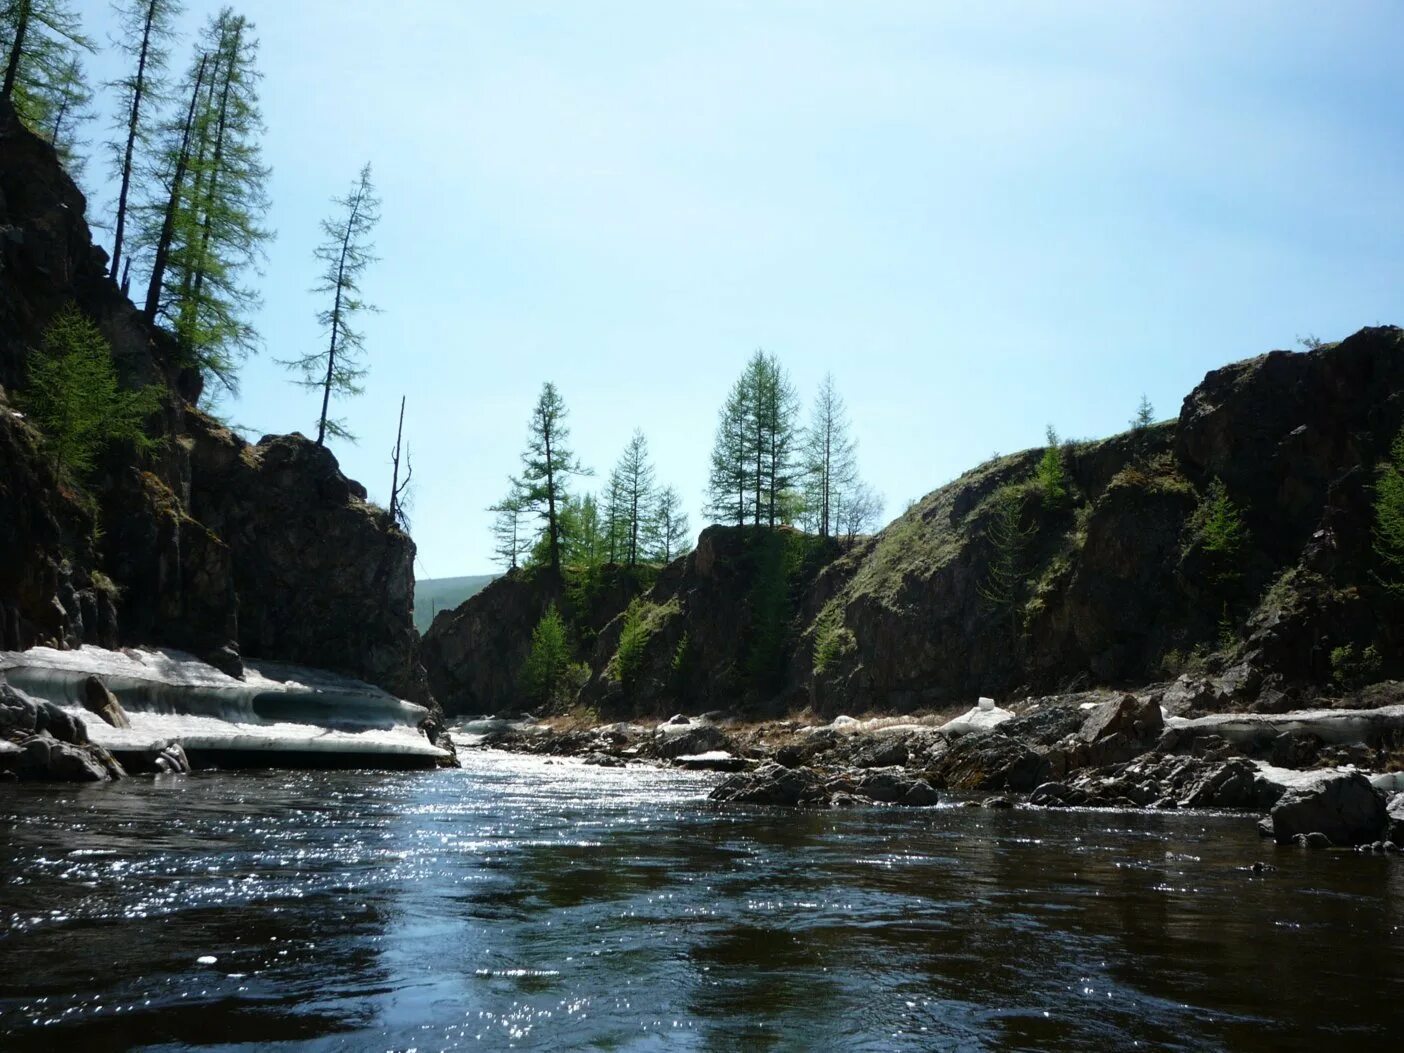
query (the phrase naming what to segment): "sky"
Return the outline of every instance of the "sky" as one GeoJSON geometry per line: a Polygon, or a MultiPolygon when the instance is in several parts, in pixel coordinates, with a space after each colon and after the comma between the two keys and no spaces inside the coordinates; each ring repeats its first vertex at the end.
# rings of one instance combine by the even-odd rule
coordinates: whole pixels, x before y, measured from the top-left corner
{"type": "MultiPolygon", "coordinates": [[[[862,473],[886,499],[886,517],[991,455],[1039,445],[1049,423],[1066,437],[1100,437],[1124,430],[1143,392],[1165,419],[1206,372],[1233,360],[1404,319],[1404,74],[1386,46],[1404,38],[1404,7],[1390,2],[939,3],[697,2],[246,0],[235,5],[259,30],[274,241],[260,276],[262,353],[244,367],[241,396],[221,411],[253,434],[315,430],[318,401],[275,362],[320,347],[315,259],[319,223],[369,160],[383,203],[377,254],[361,289],[382,312],[365,320],[369,372],[363,396],[339,406],[360,442],[332,444],[343,469],[385,502],[400,396],[414,465],[412,519],[420,578],[491,572],[490,505],[507,491],[542,382],[554,381],[568,404],[575,451],[601,482],[636,426],[646,433],[661,482],[676,484],[700,529],[710,445],[724,395],[756,347],[778,355],[807,406],[828,371],[849,405],[862,473]]],[[[114,22],[106,0],[77,0],[90,35],[104,41],[114,22]]],[[[87,181],[92,219],[109,216],[113,195],[95,158],[87,181]]],[[[188,0],[178,62],[184,66],[193,32],[219,5],[188,0]]],[[[110,52],[90,62],[97,80],[121,72],[110,52]]]]}

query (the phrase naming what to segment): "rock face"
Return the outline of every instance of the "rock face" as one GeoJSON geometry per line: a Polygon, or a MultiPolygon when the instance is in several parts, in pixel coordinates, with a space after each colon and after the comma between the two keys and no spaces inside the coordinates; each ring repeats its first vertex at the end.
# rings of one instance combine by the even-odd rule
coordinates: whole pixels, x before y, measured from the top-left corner
{"type": "Polygon", "coordinates": [[[124,770],[107,751],[89,742],[85,726],[59,707],[47,701],[34,699],[0,679],[0,780],[97,782],[124,777],[124,770]]]}
{"type": "Polygon", "coordinates": [[[148,324],[106,275],[106,255],[94,245],[84,216],[86,203],[47,145],[21,127],[8,103],[0,102],[0,553],[0,647],[154,644],[186,649],[237,675],[242,653],[285,659],[359,676],[416,702],[429,700],[412,624],[413,542],[367,501],[364,489],[341,474],[332,455],[299,436],[272,437],[250,446],[192,407],[201,392],[199,376],[179,366],[180,356],[167,333],[148,324]],[[53,476],[36,431],[22,415],[27,358],[56,312],[73,303],[98,325],[109,342],[122,383],[161,387],[164,403],[148,429],[164,441],[155,453],[109,450],[85,484],[88,502],[53,476]]]}
{"type": "Polygon", "coordinates": [[[1375,842],[1383,838],[1389,829],[1389,815],[1383,798],[1362,774],[1352,773],[1329,773],[1307,784],[1288,789],[1270,811],[1273,838],[1280,844],[1290,843],[1299,835],[1321,834],[1336,846],[1351,846],[1375,842]]]}

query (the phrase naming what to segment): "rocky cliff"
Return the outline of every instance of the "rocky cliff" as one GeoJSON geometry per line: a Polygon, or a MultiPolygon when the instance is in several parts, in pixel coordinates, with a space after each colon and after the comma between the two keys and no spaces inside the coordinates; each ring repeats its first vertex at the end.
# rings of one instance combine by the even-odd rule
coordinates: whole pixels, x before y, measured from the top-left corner
{"type": "MultiPolygon", "coordinates": [[[[1400,604],[1379,582],[1372,547],[1372,480],[1404,418],[1404,333],[1393,327],[1364,329],[1337,345],[1299,353],[1278,351],[1213,371],[1185,400],[1176,420],[1099,441],[1062,447],[1063,492],[1049,492],[1036,475],[1043,450],[996,458],[928,495],[879,534],[845,551],[799,535],[714,527],[704,532],[696,553],[664,570],[652,588],[579,651],[592,670],[578,700],[611,715],[728,709],[768,715],[809,706],[821,713],[918,710],[971,700],[1165,682],[1181,711],[1244,707],[1271,710],[1350,690],[1404,670],[1400,604]],[[1015,568],[1016,585],[1001,603],[990,588],[999,561],[1015,568]],[[1000,545],[999,519],[1013,503],[1015,546],[1000,545]],[[1238,523],[1231,545],[1214,533],[1216,513],[1238,523]],[[619,651],[632,618],[627,657],[619,651]]],[[[429,634],[431,679],[449,681],[486,645],[520,662],[539,605],[521,604],[520,584],[505,580],[437,621],[429,634]]],[[[505,674],[472,695],[479,712],[512,708],[512,679],[505,674]]]]}
{"type": "Polygon", "coordinates": [[[200,395],[199,375],[179,366],[178,350],[165,332],[148,324],[106,275],[106,255],[92,243],[82,196],[59,164],[51,148],[21,127],[9,106],[0,102],[0,554],[0,647],[154,644],[185,648],[235,673],[244,653],[328,668],[365,679],[412,701],[430,700],[412,622],[414,543],[341,472],[333,455],[299,435],[266,437],[256,444],[246,442],[194,407],[200,395]],[[72,303],[97,324],[110,343],[123,384],[160,386],[163,405],[148,427],[163,440],[154,454],[112,449],[80,490],[56,478],[40,448],[40,436],[20,412],[28,356],[54,314],[72,303]]]}

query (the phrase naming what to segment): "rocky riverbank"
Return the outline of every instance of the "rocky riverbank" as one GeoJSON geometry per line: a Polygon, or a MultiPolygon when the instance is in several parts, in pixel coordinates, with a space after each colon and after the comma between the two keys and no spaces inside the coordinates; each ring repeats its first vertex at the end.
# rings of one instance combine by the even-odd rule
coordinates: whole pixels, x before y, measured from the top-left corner
{"type": "Polygon", "coordinates": [[[1184,696],[1184,682],[1133,693],[1089,692],[1027,699],[1003,708],[986,699],[966,713],[865,719],[842,716],[825,723],[785,720],[745,722],[720,712],[653,723],[522,717],[470,719],[451,730],[458,745],[577,757],[598,765],[659,764],[727,773],[710,795],[718,803],[816,808],[883,806],[929,807],[942,802],[1001,807],[1242,810],[1262,815],[1261,832],[1280,844],[1398,851],[1404,842],[1404,706],[1385,701],[1404,696],[1404,685],[1382,684],[1369,697],[1386,703],[1370,708],[1342,707],[1269,715],[1224,713],[1208,719],[1175,715],[1166,705],[1184,696]]]}

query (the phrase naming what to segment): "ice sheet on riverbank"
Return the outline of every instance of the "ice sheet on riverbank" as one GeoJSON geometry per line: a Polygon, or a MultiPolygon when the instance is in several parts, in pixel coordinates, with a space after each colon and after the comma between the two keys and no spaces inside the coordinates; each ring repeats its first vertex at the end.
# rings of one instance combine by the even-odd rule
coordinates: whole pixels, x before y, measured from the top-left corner
{"type": "Polygon", "coordinates": [[[268,661],[247,662],[245,679],[236,679],[182,652],[171,650],[108,650],[87,646],[68,652],[39,647],[23,652],[0,652],[0,671],[15,687],[58,704],[84,722],[92,740],[117,754],[148,751],[155,744],[178,740],[188,752],[219,754],[301,754],[385,759],[386,764],[432,763],[448,755],[430,743],[417,728],[428,711],[358,680],[319,670],[268,661]],[[113,728],[83,706],[84,681],[91,675],[97,675],[117,697],[130,718],[130,729],[113,728]]]}

